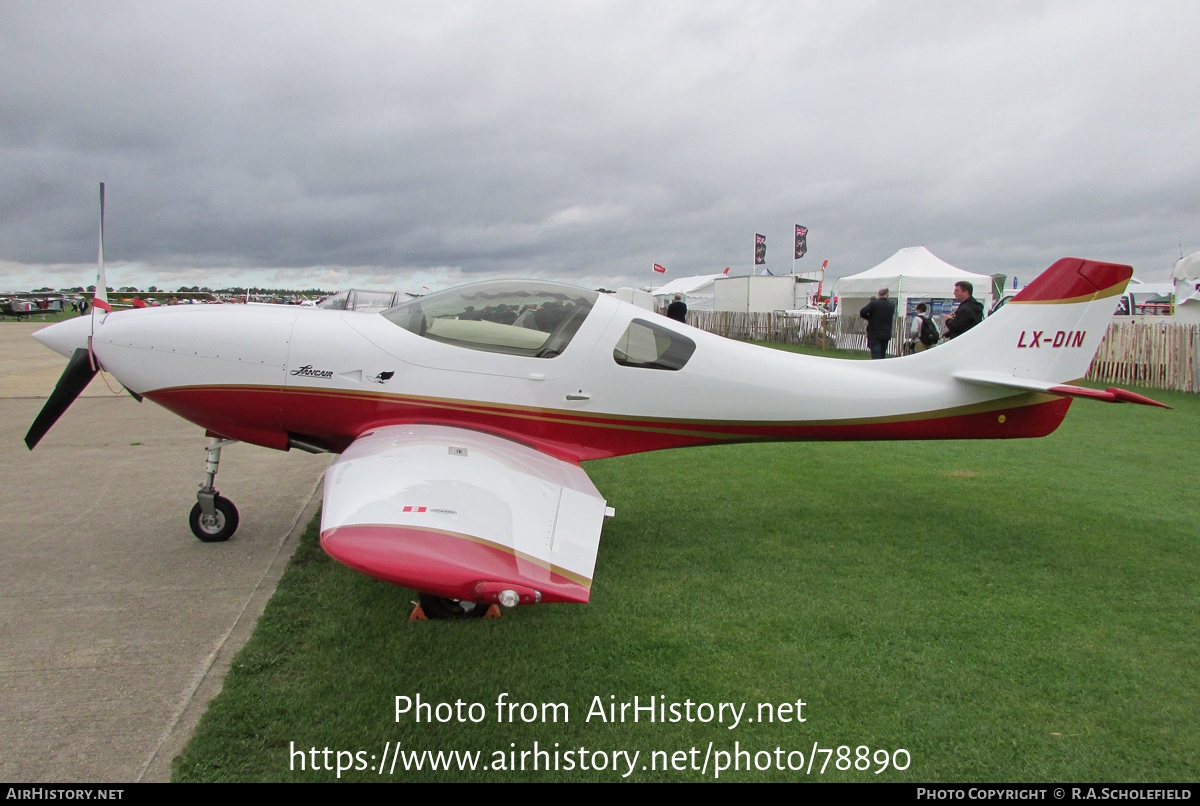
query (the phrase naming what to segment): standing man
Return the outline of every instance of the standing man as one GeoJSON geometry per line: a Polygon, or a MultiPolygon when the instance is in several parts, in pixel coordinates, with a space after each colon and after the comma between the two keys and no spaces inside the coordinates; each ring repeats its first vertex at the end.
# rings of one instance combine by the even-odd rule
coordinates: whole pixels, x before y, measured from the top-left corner
{"type": "Polygon", "coordinates": [[[981,322],[983,318],[983,305],[973,297],[973,285],[967,281],[960,281],[955,284],[954,297],[959,304],[954,313],[947,317],[945,338],[949,340],[965,332],[981,322]]]}
{"type": "Polygon", "coordinates": [[[675,294],[674,301],[669,304],[667,311],[667,317],[686,324],[686,315],[688,309],[686,303],[682,301],[680,294],[675,294]]]}
{"type": "Polygon", "coordinates": [[[923,352],[936,344],[940,339],[940,335],[932,318],[927,312],[929,307],[924,303],[918,303],[916,307],[916,314],[910,327],[909,338],[910,347],[913,353],[923,352]]]}
{"type": "Polygon", "coordinates": [[[868,346],[870,350],[872,359],[883,359],[886,354],[887,345],[892,336],[893,322],[895,311],[895,303],[888,298],[889,288],[881,288],[876,297],[860,310],[860,317],[868,321],[866,330],[868,346]]]}

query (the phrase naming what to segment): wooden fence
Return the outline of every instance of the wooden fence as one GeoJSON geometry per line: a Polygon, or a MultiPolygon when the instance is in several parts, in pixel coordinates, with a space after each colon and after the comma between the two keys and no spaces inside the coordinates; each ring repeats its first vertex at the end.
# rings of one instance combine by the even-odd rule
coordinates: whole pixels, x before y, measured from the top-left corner
{"type": "Polygon", "coordinates": [[[836,328],[836,318],[831,316],[815,316],[793,317],[775,313],[756,313],[717,311],[688,311],[687,323],[700,329],[737,340],[779,343],[799,343],[832,334],[836,328]]]}
{"type": "Polygon", "coordinates": [[[1109,327],[1098,349],[1086,378],[1097,382],[1140,385],[1154,388],[1193,392],[1200,392],[1200,325],[1133,322],[1113,322],[1109,327]]]}
{"type": "MultiPolygon", "coordinates": [[[[1086,378],[1096,382],[1138,385],[1161,389],[1200,392],[1200,325],[1184,325],[1155,322],[1112,322],[1103,338],[1086,378]]],[[[866,350],[865,321],[833,315],[793,317],[781,314],[707,311],[688,311],[688,324],[732,339],[808,345],[824,349],[866,350]]],[[[898,318],[888,352],[893,356],[901,349],[903,321],[898,318]]]]}
{"type": "MultiPolygon", "coordinates": [[[[779,313],[756,313],[694,310],[687,313],[687,323],[700,329],[737,340],[795,344],[807,344],[824,349],[867,350],[864,320],[857,318],[842,318],[834,314],[791,316],[779,313]]],[[[903,321],[898,318],[893,329],[895,335],[889,345],[888,354],[897,355],[902,346],[903,321]]]]}

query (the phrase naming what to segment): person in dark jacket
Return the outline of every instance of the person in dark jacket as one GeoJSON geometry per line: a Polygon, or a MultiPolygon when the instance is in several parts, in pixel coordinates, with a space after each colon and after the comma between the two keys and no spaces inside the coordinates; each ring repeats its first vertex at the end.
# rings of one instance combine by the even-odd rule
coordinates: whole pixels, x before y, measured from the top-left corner
{"type": "Polygon", "coordinates": [[[860,310],[860,317],[868,321],[866,330],[868,346],[870,350],[872,359],[881,359],[885,357],[887,345],[892,336],[893,322],[895,311],[895,302],[888,298],[889,289],[881,288],[876,297],[860,310]]]}
{"type": "Polygon", "coordinates": [[[951,339],[965,332],[981,322],[983,318],[983,305],[973,297],[973,285],[967,281],[960,281],[955,284],[954,297],[960,303],[953,314],[948,316],[945,322],[946,328],[945,339],[951,339]]]}
{"type": "Polygon", "coordinates": [[[680,293],[674,296],[674,301],[669,304],[667,311],[667,316],[672,319],[676,320],[680,322],[686,323],[686,316],[688,309],[686,303],[682,301],[680,293]]]}

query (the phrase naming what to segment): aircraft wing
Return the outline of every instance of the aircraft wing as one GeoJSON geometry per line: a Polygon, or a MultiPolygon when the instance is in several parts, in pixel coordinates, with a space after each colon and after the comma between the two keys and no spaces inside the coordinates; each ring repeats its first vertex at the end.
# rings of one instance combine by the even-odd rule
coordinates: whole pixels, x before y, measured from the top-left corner
{"type": "Polygon", "coordinates": [[[474,601],[495,601],[502,590],[515,590],[522,602],[588,602],[603,520],[613,513],[580,465],[560,460],[511,440],[465,429],[427,425],[403,425],[374,428],[360,436],[326,472],[321,529],[322,548],[337,560],[369,575],[439,596],[474,601]]]}

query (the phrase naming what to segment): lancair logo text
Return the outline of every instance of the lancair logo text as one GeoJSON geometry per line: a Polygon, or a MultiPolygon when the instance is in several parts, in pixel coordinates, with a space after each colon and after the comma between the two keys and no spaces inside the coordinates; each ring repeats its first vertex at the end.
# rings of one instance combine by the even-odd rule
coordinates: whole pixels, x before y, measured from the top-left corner
{"type": "Polygon", "coordinates": [[[292,376],[300,376],[331,379],[333,375],[332,371],[314,369],[312,365],[306,365],[290,372],[292,376]]]}

